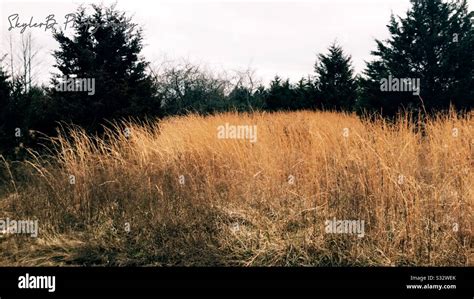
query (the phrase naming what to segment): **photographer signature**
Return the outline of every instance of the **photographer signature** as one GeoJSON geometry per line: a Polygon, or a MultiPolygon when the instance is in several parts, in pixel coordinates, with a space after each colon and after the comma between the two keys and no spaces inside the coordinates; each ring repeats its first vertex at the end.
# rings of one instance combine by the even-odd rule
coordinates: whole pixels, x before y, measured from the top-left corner
{"type": "MultiPolygon", "coordinates": [[[[24,33],[28,29],[37,28],[41,29],[44,28],[44,31],[53,30],[51,31],[56,32],[57,28],[61,28],[65,31],[69,28],[76,28],[79,26],[76,22],[76,14],[72,13],[66,14],[64,18],[64,22],[61,24],[57,21],[54,14],[51,14],[46,17],[44,21],[38,22],[34,21],[33,15],[29,20],[29,22],[21,22],[19,14],[16,13],[9,16],[8,19],[9,24],[8,31],[19,29],[20,33],[24,33]]],[[[94,34],[101,25],[95,22],[91,21],[82,21],[80,25],[87,26],[87,30],[91,29],[91,33],[94,34]]],[[[120,26],[122,24],[116,24],[120,26]]],[[[107,25],[110,26],[110,24],[107,25]]]]}

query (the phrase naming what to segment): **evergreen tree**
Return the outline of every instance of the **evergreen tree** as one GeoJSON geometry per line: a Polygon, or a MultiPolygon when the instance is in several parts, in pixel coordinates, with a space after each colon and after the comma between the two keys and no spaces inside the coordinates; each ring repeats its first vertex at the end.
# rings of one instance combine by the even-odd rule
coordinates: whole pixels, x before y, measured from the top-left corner
{"type": "Polygon", "coordinates": [[[75,16],[74,36],[69,37],[63,32],[55,32],[54,37],[60,45],[60,49],[54,52],[57,67],[61,74],[56,75],[52,82],[56,87],[63,77],[69,78],[74,77],[95,79],[95,93],[75,92],[64,92],[54,89],[52,95],[56,105],[56,113],[60,119],[70,121],[94,129],[102,120],[130,116],[153,116],[159,114],[161,103],[155,96],[156,90],[152,78],[144,72],[148,64],[139,55],[142,49],[142,31],[123,13],[116,10],[114,6],[106,8],[102,6],[92,5],[93,12],[89,15],[84,7],[80,7],[75,16]]]}
{"type": "Polygon", "coordinates": [[[335,43],[329,47],[329,52],[327,55],[321,54],[317,57],[319,58],[315,66],[315,70],[317,79],[318,96],[323,109],[327,109],[344,110],[348,111],[352,110],[354,104],[357,97],[357,86],[352,66],[351,65],[351,57],[345,55],[342,48],[335,43]]]}
{"type": "Polygon", "coordinates": [[[317,102],[317,90],[316,86],[313,81],[309,76],[308,78],[304,78],[300,79],[294,88],[294,90],[296,101],[296,109],[314,109],[320,106],[320,103],[317,102]]]}
{"type": "Polygon", "coordinates": [[[267,93],[266,98],[266,106],[269,110],[273,111],[282,110],[290,110],[294,109],[296,105],[295,100],[295,95],[291,85],[288,79],[283,81],[280,77],[276,76],[272,82],[270,83],[270,87],[267,93]]]}
{"type": "Polygon", "coordinates": [[[232,90],[227,97],[227,99],[230,105],[230,109],[234,109],[238,111],[249,111],[260,110],[264,104],[260,100],[260,98],[256,97],[250,88],[243,86],[236,86],[232,90]]]}
{"type": "Polygon", "coordinates": [[[2,153],[6,148],[8,144],[8,140],[12,140],[13,132],[14,131],[8,132],[10,119],[9,114],[10,107],[11,101],[11,86],[6,73],[0,68],[0,125],[0,153],[2,153]]]}
{"type": "MultiPolygon", "coordinates": [[[[4,108],[8,105],[10,96],[11,89],[10,82],[8,82],[8,76],[0,67],[0,107],[4,108]]],[[[4,111],[6,110],[2,109],[0,111],[0,116],[3,116],[4,111]]]]}
{"type": "Polygon", "coordinates": [[[468,7],[465,0],[447,2],[440,0],[411,0],[411,7],[405,18],[392,16],[388,27],[391,37],[385,41],[376,40],[377,49],[371,53],[377,58],[368,64],[360,83],[362,88],[362,95],[357,104],[359,110],[381,110],[384,114],[393,115],[402,107],[407,108],[418,108],[423,102],[427,110],[447,108],[451,103],[460,108],[466,108],[473,107],[474,99],[473,71],[474,67],[474,33],[471,20],[473,13],[468,11],[468,7]],[[381,91],[381,81],[390,77],[398,79],[419,79],[420,87],[419,93],[415,91],[381,91]]]}

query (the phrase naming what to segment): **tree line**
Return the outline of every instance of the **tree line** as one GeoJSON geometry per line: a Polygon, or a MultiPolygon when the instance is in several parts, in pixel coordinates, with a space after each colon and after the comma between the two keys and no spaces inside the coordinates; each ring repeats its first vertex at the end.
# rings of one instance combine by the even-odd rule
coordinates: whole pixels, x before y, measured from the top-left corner
{"type": "Polygon", "coordinates": [[[363,74],[355,74],[350,56],[336,43],[329,46],[327,53],[319,54],[314,65],[314,73],[294,83],[285,78],[275,77],[267,87],[256,82],[251,70],[224,76],[206,70],[202,67],[188,63],[172,64],[154,68],[140,55],[143,45],[142,29],[129,17],[114,6],[91,5],[91,12],[82,6],[77,9],[74,31],[71,37],[61,30],[52,34],[60,46],[53,54],[58,72],[52,76],[50,86],[38,86],[31,83],[31,60],[20,74],[8,73],[6,66],[0,69],[0,154],[19,156],[24,148],[39,143],[38,136],[44,134],[50,136],[55,134],[60,123],[72,123],[92,132],[100,132],[103,125],[110,121],[126,118],[158,118],[189,113],[207,114],[226,111],[272,111],[310,109],[356,112],[361,115],[375,113],[388,117],[396,115],[401,109],[429,113],[454,107],[459,110],[471,110],[474,104],[474,45],[473,12],[469,10],[466,0],[411,0],[411,6],[405,17],[392,16],[387,27],[391,37],[386,40],[376,40],[376,48],[372,53],[374,59],[368,62],[363,74]],[[94,88],[93,92],[86,92],[81,84],[91,83],[94,88]]]}

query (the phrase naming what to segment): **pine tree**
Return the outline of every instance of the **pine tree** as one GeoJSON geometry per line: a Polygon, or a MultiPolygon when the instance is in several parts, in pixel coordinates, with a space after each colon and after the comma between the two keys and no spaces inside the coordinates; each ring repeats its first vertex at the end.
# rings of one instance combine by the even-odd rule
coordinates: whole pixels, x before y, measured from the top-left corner
{"type": "Polygon", "coordinates": [[[61,47],[54,54],[60,74],[56,75],[52,83],[56,86],[64,76],[70,77],[95,79],[95,94],[75,92],[64,92],[53,90],[53,98],[56,102],[57,115],[63,119],[94,128],[103,120],[128,116],[143,116],[160,114],[160,102],[155,96],[155,88],[152,78],[145,71],[148,63],[139,56],[142,49],[142,30],[135,25],[125,14],[116,10],[114,6],[106,8],[102,6],[92,5],[93,13],[87,14],[85,7],[80,7],[75,16],[75,29],[73,37],[69,37],[63,32],[55,32],[54,37],[61,47]]]}
{"type": "Polygon", "coordinates": [[[413,108],[420,109],[420,105],[424,103],[426,110],[434,110],[446,108],[452,103],[459,108],[466,108],[473,107],[474,99],[473,71],[474,63],[474,33],[471,20],[473,13],[468,11],[468,7],[465,0],[447,2],[440,0],[411,0],[411,7],[405,18],[392,16],[387,27],[391,35],[390,39],[384,41],[376,40],[377,49],[371,53],[377,58],[368,64],[360,83],[362,88],[362,95],[357,105],[359,110],[381,110],[384,114],[393,115],[401,108],[413,108]],[[381,80],[390,77],[400,79],[419,79],[420,85],[420,92],[411,92],[381,91],[381,80]]]}
{"type": "Polygon", "coordinates": [[[0,68],[0,130],[0,153],[3,153],[12,146],[12,143],[14,132],[11,124],[13,120],[11,115],[12,105],[11,95],[12,89],[11,84],[8,80],[8,75],[0,68]]]}
{"type": "MultiPolygon", "coordinates": [[[[5,107],[7,106],[9,97],[10,97],[11,87],[9,82],[8,81],[8,76],[0,67],[0,107],[4,108],[5,107]]],[[[0,113],[4,111],[3,109],[1,111],[0,109],[0,113]]]]}
{"type": "Polygon", "coordinates": [[[317,100],[317,90],[313,80],[308,75],[308,78],[301,78],[295,86],[294,88],[296,109],[313,109],[319,107],[317,100]]]}
{"type": "Polygon", "coordinates": [[[353,106],[357,97],[357,86],[352,66],[351,65],[351,57],[345,55],[343,49],[335,43],[328,48],[329,52],[327,55],[321,54],[317,57],[319,58],[315,65],[316,79],[319,96],[321,103],[323,109],[327,109],[344,110],[348,111],[352,110],[353,106]]]}
{"type": "Polygon", "coordinates": [[[283,80],[277,75],[271,83],[270,82],[270,87],[267,93],[266,98],[266,106],[269,110],[273,111],[282,110],[291,110],[295,108],[296,102],[294,91],[288,79],[287,80],[283,80]]]}

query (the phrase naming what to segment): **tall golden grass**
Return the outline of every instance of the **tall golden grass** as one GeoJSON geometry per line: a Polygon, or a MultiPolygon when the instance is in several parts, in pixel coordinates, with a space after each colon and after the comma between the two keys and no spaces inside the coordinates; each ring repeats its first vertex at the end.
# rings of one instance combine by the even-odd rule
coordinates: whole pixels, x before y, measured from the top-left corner
{"type": "Polygon", "coordinates": [[[422,131],[405,116],[392,123],[384,121],[363,121],[354,115],[340,113],[303,111],[291,113],[259,113],[247,114],[229,113],[205,117],[193,115],[166,119],[156,123],[123,122],[107,130],[103,138],[90,136],[77,128],[55,139],[56,151],[49,157],[34,155],[24,166],[24,177],[19,179],[13,176],[8,185],[9,195],[0,201],[2,217],[39,220],[40,232],[37,239],[16,235],[0,236],[0,263],[4,265],[159,265],[317,266],[368,265],[385,266],[468,265],[472,243],[474,140],[473,116],[441,115],[426,122],[422,131]],[[366,235],[362,238],[348,234],[329,234],[325,232],[325,219],[364,219],[366,235]],[[217,127],[226,123],[257,126],[257,142],[217,138],[217,127]]]}

